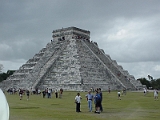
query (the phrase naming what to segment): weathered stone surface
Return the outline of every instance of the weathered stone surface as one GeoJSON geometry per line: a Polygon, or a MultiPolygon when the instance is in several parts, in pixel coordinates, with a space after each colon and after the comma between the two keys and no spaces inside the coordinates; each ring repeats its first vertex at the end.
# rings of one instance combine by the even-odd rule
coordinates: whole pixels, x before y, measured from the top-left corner
{"type": "Polygon", "coordinates": [[[136,81],[134,77],[127,72],[129,71],[124,70],[122,66],[118,65],[116,61],[111,59],[109,55],[105,54],[104,50],[98,48],[98,44],[89,40],[90,38],[90,32],[88,31],[73,27],[68,27],[70,28],[65,28],[53,31],[53,40],[49,43],[39,53],[35,54],[33,58],[28,60],[25,64],[20,67],[16,72],[5,81],[0,84],[0,88],[6,89],[15,87],[16,88],[22,88],[26,89],[31,88],[36,88],[43,89],[47,88],[58,89],[62,88],[65,90],[87,90],[91,88],[102,88],[102,90],[114,89],[114,90],[126,88],[127,89],[134,90],[143,87],[140,82],[136,81]]]}

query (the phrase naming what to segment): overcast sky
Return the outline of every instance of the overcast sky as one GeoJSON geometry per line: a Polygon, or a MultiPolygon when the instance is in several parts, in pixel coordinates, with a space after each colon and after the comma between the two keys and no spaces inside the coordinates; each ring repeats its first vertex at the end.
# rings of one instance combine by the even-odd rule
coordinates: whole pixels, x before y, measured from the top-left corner
{"type": "Polygon", "coordinates": [[[146,79],[149,74],[155,79],[160,78],[160,57],[159,53],[160,43],[160,0],[22,0],[1,0],[0,5],[0,64],[4,65],[3,71],[5,72],[10,69],[19,69],[20,66],[25,63],[43,48],[52,38],[52,31],[58,29],[74,26],[82,29],[89,30],[91,33],[90,38],[94,41],[98,43],[99,47],[104,50],[106,54],[109,54],[111,58],[117,61],[119,65],[122,65],[124,69],[129,71],[130,74],[135,76],[136,79],[145,77],[146,79]]]}

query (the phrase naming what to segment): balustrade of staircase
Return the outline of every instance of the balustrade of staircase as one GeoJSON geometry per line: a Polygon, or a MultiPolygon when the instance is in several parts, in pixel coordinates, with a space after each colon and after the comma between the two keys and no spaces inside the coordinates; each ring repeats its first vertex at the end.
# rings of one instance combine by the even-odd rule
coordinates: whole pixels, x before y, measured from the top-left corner
{"type": "MultiPolygon", "coordinates": [[[[49,70],[49,69],[52,65],[52,64],[58,57],[60,53],[61,53],[68,43],[67,39],[66,41],[54,43],[51,43],[47,45],[47,49],[46,51],[39,61],[30,73],[30,74],[26,79],[26,81],[30,81],[29,82],[27,86],[29,89],[29,87],[36,88],[39,82],[44,78],[46,74],[49,70]]],[[[26,85],[26,82],[25,83],[26,85]]]]}
{"type": "Polygon", "coordinates": [[[101,60],[99,60],[99,59],[92,51],[83,41],[84,40],[76,40],[80,43],[78,43],[79,56],[81,64],[81,71],[85,71],[81,73],[82,78],[83,80],[83,84],[89,84],[87,83],[94,84],[117,84],[115,85],[121,84],[123,87],[123,84],[121,82],[119,83],[115,76],[111,73],[112,72],[108,70],[101,60]]]}
{"type": "Polygon", "coordinates": [[[134,89],[134,87],[132,83],[129,83],[131,82],[127,80],[126,77],[121,70],[120,71],[118,67],[117,66],[119,65],[116,65],[116,61],[114,61],[108,58],[103,52],[103,51],[100,50],[97,46],[98,45],[96,45],[92,42],[84,41],[89,48],[99,57],[97,58],[101,58],[100,59],[113,73],[121,82],[123,85],[124,83],[124,86],[128,89],[134,89]]]}

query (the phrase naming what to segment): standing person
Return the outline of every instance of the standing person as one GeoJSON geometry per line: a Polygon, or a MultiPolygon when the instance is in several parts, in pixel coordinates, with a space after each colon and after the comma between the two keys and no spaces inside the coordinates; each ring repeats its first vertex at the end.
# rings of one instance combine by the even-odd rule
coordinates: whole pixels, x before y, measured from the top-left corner
{"type": "Polygon", "coordinates": [[[20,100],[22,100],[23,95],[22,97],[23,93],[23,90],[21,89],[19,89],[19,92],[20,100]]]}
{"type": "Polygon", "coordinates": [[[45,89],[43,92],[42,90],[43,98],[45,98],[46,93],[45,89]]]}
{"type": "Polygon", "coordinates": [[[120,99],[121,101],[121,96],[120,98],[121,94],[119,90],[117,93],[119,101],[120,99]]]}
{"type": "Polygon", "coordinates": [[[26,92],[27,98],[27,102],[29,99],[29,97],[30,93],[28,89],[26,92]]]}
{"type": "Polygon", "coordinates": [[[33,94],[33,90],[31,86],[31,96],[33,94]]]}
{"type": "Polygon", "coordinates": [[[101,97],[97,88],[96,93],[96,94],[94,98],[95,100],[95,105],[96,109],[95,113],[96,113],[100,114],[100,110],[101,102],[101,97]]]}
{"type": "Polygon", "coordinates": [[[75,98],[76,108],[76,112],[81,112],[80,109],[80,105],[82,97],[81,98],[80,93],[77,93],[77,96],[75,98]]]}
{"type": "Polygon", "coordinates": [[[103,98],[101,88],[99,88],[99,93],[101,97],[101,102],[100,111],[102,112],[103,111],[102,102],[102,96],[103,98]]]}
{"type": "Polygon", "coordinates": [[[145,97],[147,92],[146,88],[142,88],[144,89],[144,95],[145,97]]]}
{"type": "Polygon", "coordinates": [[[55,93],[57,99],[58,97],[58,92],[56,88],[55,93]]]}
{"type": "Polygon", "coordinates": [[[88,91],[88,94],[86,96],[88,103],[89,112],[92,112],[92,106],[93,94],[92,96],[91,91],[88,91]]]}
{"type": "Polygon", "coordinates": [[[158,92],[155,88],[154,90],[154,99],[157,100],[158,100],[158,92]]]}
{"type": "Polygon", "coordinates": [[[2,90],[0,88],[0,120],[9,120],[9,108],[8,103],[4,94],[2,90]]]}
{"type": "Polygon", "coordinates": [[[41,91],[42,90],[38,89],[38,95],[41,95],[41,91]]]}
{"type": "Polygon", "coordinates": [[[51,91],[52,90],[48,89],[48,98],[51,98],[51,91]]]}
{"type": "Polygon", "coordinates": [[[61,87],[59,94],[59,98],[62,98],[63,89],[61,87]]]}

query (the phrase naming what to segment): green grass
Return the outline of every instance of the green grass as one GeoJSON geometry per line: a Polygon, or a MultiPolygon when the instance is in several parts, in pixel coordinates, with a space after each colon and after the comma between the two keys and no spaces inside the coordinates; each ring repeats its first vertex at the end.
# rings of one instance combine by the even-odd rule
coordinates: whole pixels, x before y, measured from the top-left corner
{"type": "MultiPolygon", "coordinates": [[[[88,112],[88,108],[87,103],[85,96],[88,93],[84,92],[80,92],[81,96],[82,96],[81,107],[81,113],[76,113],[75,110],[75,106],[74,99],[77,93],[78,92],[66,92],[64,91],[62,98],[63,99],[56,99],[54,94],[53,94],[51,99],[46,98],[42,98],[42,96],[36,95],[31,95],[29,101],[26,100],[26,96],[24,94],[23,99],[24,100],[19,100],[19,96],[17,95],[8,95],[6,92],[6,96],[9,104],[10,110],[10,120],[97,120],[95,119],[102,120],[150,120],[154,119],[155,120],[159,120],[160,118],[160,101],[155,101],[153,97],[153,92],[149,92],[145,97],[142,92],[127,92],[127,95],[125,95],[121,96],[122,100],[118,100],[117,97],[117,92],[111,92],[110,94],[107,92],[103,92],[103,107],[104,111],[100,114],[96,114],[93,112],[88,112]]],[[[93,105],[93,110],[94,108],[94,103],[93,105]]]]}

